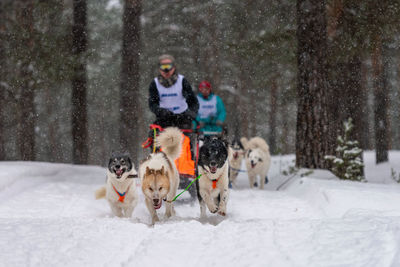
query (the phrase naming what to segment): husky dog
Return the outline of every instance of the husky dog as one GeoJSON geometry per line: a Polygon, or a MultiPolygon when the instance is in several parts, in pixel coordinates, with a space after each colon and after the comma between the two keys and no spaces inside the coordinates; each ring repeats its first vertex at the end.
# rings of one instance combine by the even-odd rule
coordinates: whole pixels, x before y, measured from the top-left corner
{"type": "Polygon", "coordinates": [[[224,141],[216,137],[206,137],[204,143],[200,149],[199,154],[198,169],[201,176],[196,182],[197,186],[199,203],[200,203],[200,216],[205,218],[206,212],[205,208],[206,204],[211,213],[217,213],[225,217],[227,212],[226,208],[229,194],[228,187],[229,180],[228,173],[229,169],[228,158],[228,144],[224,141]]]}
{"type": "Polygon", "coordinates": [[[166,207],[165,216],[168,218],[175,214],[175,212],[172,201],[176,194],[179,184],[179,174],[174,162],[180,155],[182,147],[182,133],[178,128],[170,127],[161,132],[156,141],[157,146],[161,147],[162,151],[150,154],[141,164],[139,170],[139,174],[142,184],[142,188],[145,198],[145,202],[152,219],[152,224],[159,220],[156,210],[160,208],[164,199],[166,202],[166,207]]]}
{"type": "Polygon", "coordinates": [[[229,179],[233,186],[234,185],[239,172],[244,155],[244,149],[242,144],[238,138],[235,138],[229,147],[230,152],[229,155],[229,164],[230,168],[229,173],[229,179]]]}
{"type": "Polygon", "coordinates": [[[257,181],[257,176],[261,177],[259,183],[260,190],[264,188],[264,180],[269,170],[270,166],[271,158],[269,150],[269,147],[265,141],[265,140],[259,137],[254,137],[248,140],[244,136],[241,141],[245,150],[245,160],[251,189],[257,181]]]}
{"type": "Polygon", "coordinates": [[[113,214],[119,217],[131,217],[133,211],[138,201],[138,194],[136,190],[136,184],[132,178],[137,177],[137,173],[131,160],[128,154],[121,154],[117,152],[112,154],[109,160],[107,171],[107,176],[106,185],[96,191],[95,194],[96,199],[105,198],[108,200],[113,214]]]}

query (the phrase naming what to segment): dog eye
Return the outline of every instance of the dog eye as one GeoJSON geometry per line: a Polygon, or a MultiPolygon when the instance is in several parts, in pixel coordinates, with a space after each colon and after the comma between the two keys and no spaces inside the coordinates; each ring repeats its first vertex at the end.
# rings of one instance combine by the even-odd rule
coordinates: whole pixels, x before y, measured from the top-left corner
{"type": "Polygon", "coordinates": [[[163,190],[162,189],[162,187],[159,187],[159,191],[163,190]]]}
{"type": "Polygon", "coordinates": [[[153,190],[150,186],[149,190],[152,192],[153,192],[153,190]]]}
{"type": "Polygon", "coordinates": [[[121,162],[123,164],[126,162],[122,159],[121,162]]]}

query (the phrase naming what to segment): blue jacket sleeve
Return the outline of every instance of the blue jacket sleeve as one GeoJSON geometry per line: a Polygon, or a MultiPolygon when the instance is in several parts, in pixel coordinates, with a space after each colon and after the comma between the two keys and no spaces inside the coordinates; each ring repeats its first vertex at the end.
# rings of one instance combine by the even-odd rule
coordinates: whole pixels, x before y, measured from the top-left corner
{"type": "Polygon", "coordinates": [[[219,121],[224,122],[226,118],[226,111],[222,100],[218,95],[217,98],[217,114],[216,121],[219,121]]]}

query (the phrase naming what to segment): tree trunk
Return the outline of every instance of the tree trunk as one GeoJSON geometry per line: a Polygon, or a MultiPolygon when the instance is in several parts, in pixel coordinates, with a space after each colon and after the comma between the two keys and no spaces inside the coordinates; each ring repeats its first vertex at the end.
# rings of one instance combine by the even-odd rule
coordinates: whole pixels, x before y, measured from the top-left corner
{"type": "Polygon", "coordinates": [[[326,168],[328,165],[323,156],[330,154],[332,150],[329,146],[327,109],[326,96],[328,87],[327,86],[326,60],[327,52],[326,14],[326,1],[312,0],[297,0],[297,31],[298,49],[297,53],[298,65],[298,107],[297,122],[296,145],[296,166],[308,168],[326,168]]]}
{"type": "Polygon", "coordinates": [[[277,81],[276,77],[273,77],[271,82],[270,93],[270,101],[269,106],[270,104],[269,119],[269,129],[270,129],[268,142],[270,149],[271,153],[276,153],[278,148],[277,143],[276,137],[277,121],[277,112],[278,108],[277,103],[278,103],[277,99],[278,99],[277,81]]]}
{"type": "Polygon", "coordinates": [[[73,53],[75,57],[74,68],[74,72],[72,80],[72,127],[73,149],[73,163],[78,164],[87,164],[88,158],[88,142],[87,137],[88,133],[87,106],[87,82],[86,61],[87,39],[87,7],[86,0],[74,0],[73,3],[74,22],[73,29],[73,53]]]}
{"type": "Polygon", "coordinates": [[[372,59],[373,72],[374,95],[375,99],[374,104],[375,137],[376,163],[387,162],[388,158],[389,141],[388,136],[389,127],[387,109],[388,111],[388,93],[386,71],[386,66],[383,62],[382,41],[380,37],[377,37],[376,46],[373,52],[372,59]]]}
{"type": "Polygon", "coordinates": [[[27,160],[31,161],[35,160],[35,133],[36,115],[34,103],[35,89],[35,83],[33,75],[33,70],[34,66],[32,56],[34,52],[34,23],[33,14],[34,4],[32,0],[30,1],[20,1],[18,7],[18,21],[22,27],[23,35],[20,45],[26,52],[20,66],[20,75],[18,83],[20,93],[20,97],[18,101],[19,111],[19,121],[18,125],[19,127],[18,131],[19,135],[18,140],[19,151],[22,160],[27,160]]]}
{"type": "Polygon", "coordinates": [[[361,84],[362,92],[360,101],[361,107],[362,119],[361,117],[362,122],[361,137],[360,144],[362,149],[364,150],[371,149],[371,146],[369,140],[371,135],[369,130],[370,128],[370,122],[369,117],[370,111],[368,103],[368,95],[369,95],[368,91],[369,91],[367,83],[367,68],[366,66],[363,62],[361,65],[361,84]]]}
{"type": "Polygon", "coordinates": [[[4,2],[0,2],[0,161],[4,160],[6,159],[5,146],[5,131],[4,125],[6,113],[5,112],[5,107],[6,101],[5,102],[6,79],[7,76],[6,71],[6,57],[5,52],[6,24],[6,20],[5,15],[6,17],[5,6],[6,6],[4,2]]]}
{"type": "Polygon", "coordinates": [[[125,3],[123,17],[123,34],[122,57],[120,105],[121,109],[120,118],[120,141],[121,149],[129,153],[136,164],[138,163],[138,149],[137,140],[140,140],[140,128],[142,117],[139,115],[140,111],[139,72],[140,38],[140,24],[141,4],[141,0],[125,0],[125,3]]]}
{"type": "Polygon", "coordinates": [[[218,35],[218,27],[217,20],[215,12],[216,6],[213,2],[211,2],[208,11],[208,16],[209,20],[208,23],[210,31],[211,39],[211,47],[210,45],[211,51],[210,56],[208,61],[206,61],[208,65],[206,69],[212,76],[212,82],[214,88],[219,89],[221,84],[220,65],[220,60],[219,41],[220,39],[218,35]]]}

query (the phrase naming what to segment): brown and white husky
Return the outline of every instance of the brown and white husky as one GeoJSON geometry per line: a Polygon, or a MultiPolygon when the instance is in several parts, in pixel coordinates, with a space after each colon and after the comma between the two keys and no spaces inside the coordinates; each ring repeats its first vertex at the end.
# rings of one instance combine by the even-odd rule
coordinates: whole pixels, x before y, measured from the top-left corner
{"type": "Polygon", "coordinates": [[[159,220],[156,210],[162,207],[162,200],[166,201],[165,205],[166,207],[165,216],[168,218],[174,215],[175,212],[172,201],[176,195],[179,184],[179,174],[174,162],[179,156],[181,152],[182,142],[183,138],[182,133],[178,128],[172,127],[168,127],[156,138],[156,143],[159,148],[160,146],[162,151],[150,154],[140,165],[139,170],[139,175],[141,179],[142,188],[145,198],[145,203],[150,213],[152,221],[152,224],[159,220]]]}

